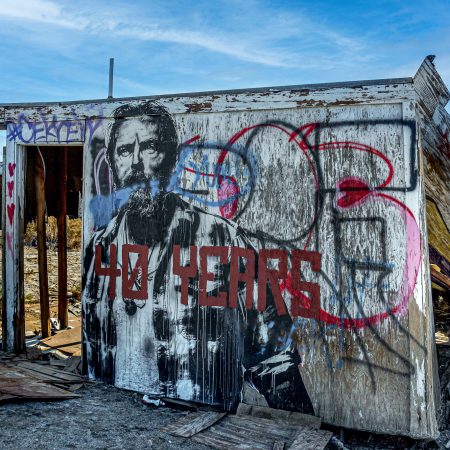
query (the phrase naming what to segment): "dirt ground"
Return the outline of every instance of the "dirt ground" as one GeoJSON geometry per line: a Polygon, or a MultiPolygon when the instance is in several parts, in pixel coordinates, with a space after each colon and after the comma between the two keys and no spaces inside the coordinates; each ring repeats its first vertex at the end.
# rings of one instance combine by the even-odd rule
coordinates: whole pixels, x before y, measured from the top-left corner
{"type": "Polygon", "coordinates": [[[55,449],[140,449],[151,448],[164,450],[168,449],[205,450],[209,447],[192,442],[187,439],[174,437],[160,431],[159,428],[179,418],[184,413],[167,408],[152,409],[141,403],[141,395],[121,390],[100,383],[78,391],[80,398],[65,401],[48,403],[40,402],[31,402],[3,405],[0,409],[0,446],[3,450],[32,449],[48,450],[55,449]]]}
{"type": "MultiPolygon", "coordinates": [[[[29,402],[3,405],[0,409],[0,449],[5,450],[28,449],[38,448],[42,450],[65,449],[141,449],[151,448],[164,450],[169,449],[206,450],[211,448],[188,439],[175,437],[160,431],[160,428],[179,419],[185,412],[163,407],[155,409],[142,404],[142,395],[108,386],[102,383],[96,383],[78,391],[80,398],[57,402],[29,402]]],[[[443,432],[436,443],[417,442],[398,436],[386,436],[355,432],[351,430],[345,430],[344,435],[345,448],[339,441],[332,441],[326,448],[331,450],[346,448],[350,450],[360,450],[377,449],[382,450],[439,448],[443,449],[450,438],[450,431],[443,432]]],[[[338,430],[333,430],[337,436],[341,436],[338,430]]]]}
{"type": "MultiPolygon", "coordinates": [[[[31,247],[25,247],[24,256],[24,279],[25,309],[26,331],[33,331],[39,335],[40,326],[39,282],[38,267],[38,259],[37,248],[31,247]]],[[[68,250],[67,255],[68,279],[68,289],[69,305],[73,306],[80,303],[81,281],[81,250],[68,250]]],[[[58,299],[58,255],[56,250],[49,249],[47,254],[48,262],[48,275],[50,310],[50,317],[57,317],[58,299]]]]}

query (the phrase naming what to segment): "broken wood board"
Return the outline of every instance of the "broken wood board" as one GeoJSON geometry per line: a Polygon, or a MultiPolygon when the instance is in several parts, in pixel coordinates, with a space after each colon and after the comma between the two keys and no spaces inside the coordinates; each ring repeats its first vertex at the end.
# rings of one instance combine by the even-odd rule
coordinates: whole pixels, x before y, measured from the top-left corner
{"type": "Polygon", "coordinates": [[[236,415],[241,416],[251,416],[274,420],[283,423],[287,423],[293,425],[297,425],[319,429],[321,425],[321,418],[311,415],[302,413],[283,410],[262,406],[250,405],[243,403],[239,403],[236,415]]]}
{"type": "Polygon", "coordinates": [[[227,414],[208,411],[201,411],[188,414],[177,421],[163,428],[162,430],[174,435],[185,437],[190,437],[194,441],[219,449],[229,450],[233,449],[246,450],[267,450],[287,448],[294,444],[293,450],[298,448],[319,450],[324,448],[332,436],[331,432],[321,430],[316,428],[287,423],[281,424],[276,420],[246,415],[225,415],[227,414]],[[302,447],[298,447],[299,442],[303,442],[302,447]]]}
{"type": "Polygon", "coordinates": [[[194,412],[198,411],[199,407],[195,404],[191,402],[186,401],[179,399],[172,398],[166,397],[162,397],[161,399],[166,405],[167,406],[176,409],[187,410],[193,412],[194,412]]]}
{"type": "Polygon", "coordinates": [[[23,373],[20,369],[0,366],[0,402],[28,399],[26,400],[57,400],[80,397],[79,395],[46,383],[44,383],[23,373]]]}
{"type": "Polygon", "coordinates": [[[72,356],[72,357],[65,360],[66,364],[65,369],[64,367],[65,372],[68,372],[76,374],[81,374],[82,370],[81,363],[81,357],[79,356],[72,356]]]}
{"type": "Polygon", "coordinates": [[[37,364],[31,362],[25,361],[21,361],[16,364],[19,368],[23,369],[36,378],[42,381],[67,382],[79,383],[82,379],[80,376],[70,372],[66,372],[63,370],[55,368],[54,366],[37,364]]]}
{"type": "Polygon", "coordinates": [[[292,444],[289,448],[289,450],[320,450],[325,448],[333,435],[333,433],[329,431],[321,430],[317,433],[305,433],[302,429],[299,433],[292,444]]]}
{"type": "Polygon", "coordinates": [[[162,428],[160,430],[173,435],[183,437],[190,437],[206,429],[224,417],[227,413],[223,412],[205,411],[200,411],[187,414],[180,419],[173,423],[171,423],[162,428]]]}
{"type": "Polygon", "coordinates": [[[57,333],[55,335],[48,338],[42,339],[38,345],[42,350],[54,349],[73,356],[81,356],[81,326],[78,326],[71,329],[64,330],[57,333]]]}
{"type": "Polygon", "coordinates": [[[2,354],[0,361],[0,403],[11,401],[36,400],[60,400],[74,398],[80,396],[72,392],[83,386],[83,381],[82,377],[71,372],[66,372],[56,365],[50,365],[50,361],[28,361],[21,357],[17,357],[13,355],[6,355],[2,354]]]}

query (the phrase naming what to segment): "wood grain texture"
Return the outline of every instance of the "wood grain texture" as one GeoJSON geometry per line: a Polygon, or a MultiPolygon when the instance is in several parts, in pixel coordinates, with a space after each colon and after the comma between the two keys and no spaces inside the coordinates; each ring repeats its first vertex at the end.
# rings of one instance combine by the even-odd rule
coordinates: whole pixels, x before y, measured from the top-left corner
{"type": "Polygon", "coordinates": [[[190,413],[173,423],[169,424],[161,429],[163,431],[176,436],[185,437],[190,437],[206,429],[227,415],[227,413],[208,411],[199,411],[197,412],[190,413]]]}

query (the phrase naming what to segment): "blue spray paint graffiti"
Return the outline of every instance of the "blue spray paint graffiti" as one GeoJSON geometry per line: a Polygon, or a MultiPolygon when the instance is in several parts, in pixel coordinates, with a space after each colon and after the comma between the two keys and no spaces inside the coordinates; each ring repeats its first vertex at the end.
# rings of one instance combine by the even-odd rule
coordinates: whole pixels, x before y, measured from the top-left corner
{"type": "MultiPolygon", "coordinates": [[[[179,160],[170,180],[167,192],[172,192],[199,204],[210,207],[218,207],[227,205],[239,198],[243,198],[251,193],[256,183],[257,177],[257,161],[248,149],[243,149],[215,144],[204,144],[200,145],[186,145],[181,148],[179,160]],[[245,180],[239,184],[239,189],[236,194],[217,200],[211,200],[209,195],[213,189],[218,189],[222,179],[245,180]],[[222,164],[217,164],[215,152],[220,152],[225,148],[229,153],[229,159],[222,164]],[[190,189],[181,187],[182,178],[186,171],[190,172],[194,178],[190,185],[190,189]],[[201,152],[200,163],[196,163],[193,158],[195,152],[201,152]],[[197,190],[199,184],[203,179],[208,189],[204,190],[197,190]]],[[[143,184],[140,184],[114,191],[108,195],[96,195],[90,200],[89,208],[94,219],[95,228],[99,228],[106,225],[128,201],[132,193],[139,188],[148,187],[143,184]]],[[[149,185],[152,195],[158,195],[159,187],[157,180],[152,180],[149,185]]]]}
{"type": "Polygon", "coordinates": [[[40,120],[35,122],[30,120],[24,113],[18,115],[17,121],[11,121],[7,122],[7,139],[10,141],[18,141],[25,144],[54,143],[67,144],[75,142],[83,142],[86,140],[90,142],[95,132],[102,123],[104,117],[87,118],[85,119],[77,118],[69,120],[60,120],[55,116],[49,119],[42,115],[40,120]]]}

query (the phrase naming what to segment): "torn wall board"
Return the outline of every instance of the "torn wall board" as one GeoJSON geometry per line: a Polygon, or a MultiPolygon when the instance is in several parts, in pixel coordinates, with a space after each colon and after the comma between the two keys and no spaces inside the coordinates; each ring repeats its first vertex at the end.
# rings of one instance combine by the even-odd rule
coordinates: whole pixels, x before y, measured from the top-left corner
{"type": "MultiPolygon", "coordinates": [[[[20,295],[20,227],[23,174],[23,149],[25,145],[84,144],[83,270],[84,274],[83,309],[84,369],[89,376],[135,391],[212,405],[228,411],[236,408],[244,386],[257,402],[275,408],[316,414],[326,421],[340,426],[426,438],[437,435],[431,316],[431,306],[420,139],[420,117],[416,113],[418,91],[413,78],[391,80],[180,95],[60,104],[2,106],[0,110],[7,127],[7,181],[15,182],[5,206],[9,212],[4,249],[8,270],[4,286],[7,316],[4,335],[9,349],[17,342],[14,326],[20,295]]],[[[421,70],[435,70],[429,59],[421,70]]]]}

